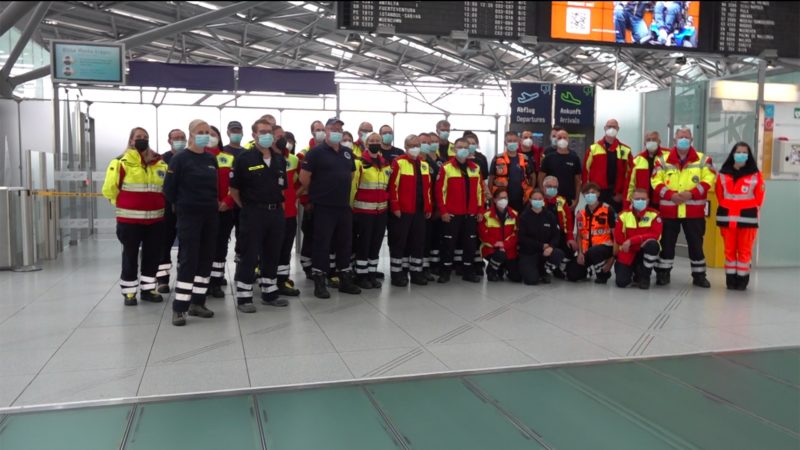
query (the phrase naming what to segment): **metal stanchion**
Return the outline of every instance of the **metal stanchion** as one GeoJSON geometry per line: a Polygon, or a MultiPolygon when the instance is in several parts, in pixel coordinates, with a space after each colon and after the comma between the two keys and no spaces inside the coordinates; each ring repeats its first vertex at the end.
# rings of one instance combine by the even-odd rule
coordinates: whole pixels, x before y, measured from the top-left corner
{"type": "Polygon", "coordinates": [[[33,199],[31,190],[27,189],[16,190],[19,200],[19,218],[21,241],[21,261],[13,266],[12,270],[16,272],[22,272],[37,271],[43,268],[37,264],[36,243],[33,221],[34,210],[33,209],[33,199]]]}

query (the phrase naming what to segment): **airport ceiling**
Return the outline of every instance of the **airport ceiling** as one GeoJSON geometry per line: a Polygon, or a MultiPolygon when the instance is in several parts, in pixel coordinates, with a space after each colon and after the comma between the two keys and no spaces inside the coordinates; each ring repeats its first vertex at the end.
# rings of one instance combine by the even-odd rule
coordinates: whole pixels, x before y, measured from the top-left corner
{"type": "MultiPolygon", "coordinates": [[[[383,36],[359,34],[361,43],[354,42],[350,32],[336,28],[336,2],[271,1],[267,2],[213,2],[59,1],[50,3],[39,25],[32,33],[32,39],[48,48],[51,39],[115,41],[146,32],[148,40],[127,46],[130,59],[191,64],[215,64],[337,71],[344,77],[373,80],[385,84],[409,84],[438,83],[460,87],[505,87],[508,80],[541,80],[558,82],[591,83],[607,88],[650,90],[676,83],[711,78],[755,70],[757,62],[754,58],[726,58],[714,55],[699,57],[661,51],[655,52],[638,49],[621,49],[540,43],[535,45],[483,40],[468,42],[433,36],[383,36]],[[198,20],[199,16],[219,13],[210,20],[198,20]]],[[[15,2],[2,2],[3,9],[15,2]]],[[[24,25],[29,20],[23,17],[20,23],[24,25]]]]}

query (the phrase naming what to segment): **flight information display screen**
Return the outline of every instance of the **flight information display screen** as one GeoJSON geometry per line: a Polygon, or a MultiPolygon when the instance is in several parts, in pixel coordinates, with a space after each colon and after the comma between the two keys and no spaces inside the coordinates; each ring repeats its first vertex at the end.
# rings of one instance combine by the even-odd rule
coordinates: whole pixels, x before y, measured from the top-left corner
{"type": "Polygon", "coordinates": [[[786,1],[729,1],[725,2],[717,2],[717,19],[716,30],[717,44],[714,51],[720,53],[758,56],[763,50],[770,49],[777,50],[778,56],[792,58],[800,58],[800,33],[797,29],[800,25],[800,7],[798,2],[786,1]]]}

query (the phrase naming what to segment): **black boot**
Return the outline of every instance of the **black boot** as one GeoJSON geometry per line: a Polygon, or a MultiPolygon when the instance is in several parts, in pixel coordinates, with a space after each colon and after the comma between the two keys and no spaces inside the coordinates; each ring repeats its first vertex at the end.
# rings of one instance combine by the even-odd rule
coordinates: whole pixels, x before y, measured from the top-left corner
{"type": "Polygon", "coordinates": [[[610,272],[605,272],[601,271],[596,274],[595,284],[600,284],[608,284],[607,283],[611,276],[610,272]]]}
{"type": "Polygon", "coordinates": [[[163,301],[163,297],[155,290],[149,291],[142,291],[140,296],[141,300],[154,303],[159,303],[163,301]]]}
{"type": "Polygon", "coordinates": [[[656,274],[656,285],[659,286],[664,286],[669,284],[670,282],[670,272],[668,271],[657,271],[656,274]]]}
{"type": "Polygon", "coordinates": [[[429,281],[435,281],[436,278],[434,276],[431,272],[431,269],[427,268],[423,270],[423,274],[426,280],[429,281]]]}
{"type": "Polygon", "coordinates": [[[438,279],[438,283],[448,283],[450,280],[451,276],[451,272],[448,270],[442,269],[440,273],[440,275],[438,279]]]}
{"type": "Polygon", "coordinates": [[[356,285],[354,281],[353,274],[351,271],[346,271],[340,273],[340,285],[338,289],[340,292],[352,295],[357,295],[361,293],[361,289],[356,285]]]}
{"type": "Polygon", "coordinates": [[[381,280],[380,282],[377,276],[373,274],[370,274],[368,279],[374,289],[379,289],[383,286],[381,280]]]}
{"type": "Polygon", "coordinates": [[[391,285],[398,287],[404,287],[408,285],[408,273],[404,271],[399,272],[393,272],[391,276],[391,285]]]}
{"type": "Polygon", "coordinates": [[[221,286],[219,285],[215,285],[210,287],[209,292],[210,296],[216,298],[224,298],[225,294],[221,286]]]}
{"type": "Polygon", "coordinates": [[[487,268],[486,273],[488,282],[496,282],[501,280],[501,278],[498,273],[498,271],[491,268],[487,268]]]}
{"type": "Polygon", "coordinates": [[[748,275],[742,275],[744,276],[737,275],[738,281],[736,285],[736,290],[744,291],[746,290],[749,283],[750,276],[748,275]]]}
{"type": "Polygon", "coordinates": [[[729,290],[738,290],[739,278],[737,275],[733,274],[726,274],[726,288],[729,290]]]}
{"type": "Polygon", "coordinates": [[[428,282],[427,278],[423,272],[412,272],[410,278],[410,282],[413,284],[417,285],[424,286],[428,284],[428,282]]]}
{"type": "Polygon", "coordinates": [[[701,274],[697,275],[693,275],[693,285],[699,287],[706,288],[710,288],[711,286],[705,274],[701,274]]]}
{"type": "Polygon", "coordinates": [[[294,297],[300,295],[300,290],[295,287],[293,281],[286,279],[288,280],[280,281],[278,283],[278,291],[279,295],[294,297]]]}
{"type": "Polygon", "coordinates": [[[327,278],[326,274],[322,273],[318,273],[311,275],[315,285],[314,296],[321,299],[326,299],[330,298],[330,293],[329,293],[326,285],[327,283],[327,278]]]}
{"type": "Polygon", "coordinates": [[[372,289],[373,285],[370,279],[369,275],[360,275],[356,276],[356,284],[362,289],[372,289]]]}

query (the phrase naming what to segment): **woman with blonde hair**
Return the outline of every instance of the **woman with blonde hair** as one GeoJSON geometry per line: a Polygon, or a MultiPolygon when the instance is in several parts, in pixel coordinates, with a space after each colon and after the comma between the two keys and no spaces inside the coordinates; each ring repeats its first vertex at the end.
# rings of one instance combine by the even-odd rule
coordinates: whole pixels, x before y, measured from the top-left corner
{"type": "Polygon", "coordinates": [[[179,263],[172,322],[176,326],[183,326],[186,322],[185,314],[207,318],[213,317],[214,313],[205,307],[206,294],[208,289],[218,227],[218,184],[217,176],[218,166],[217,159],[210,153],[206,151],[210,137],[210,126],[204,121],[197,119],[189,124],[189,142],[185,151],[179,153],[172,158],[165,181],[164,193],[169,202],[175,206],[177,219],[177,233],[179,241],[179,263]]]}

